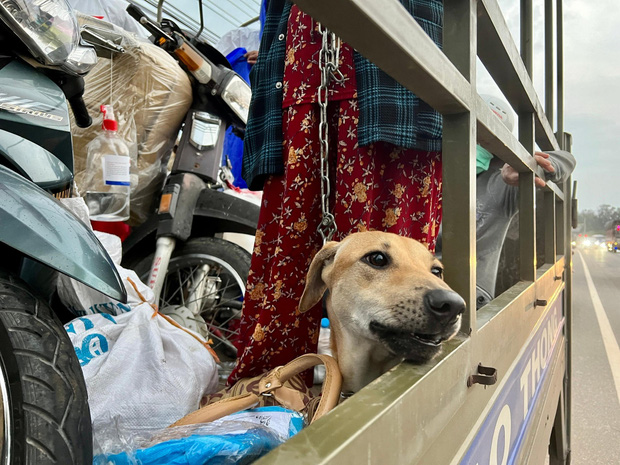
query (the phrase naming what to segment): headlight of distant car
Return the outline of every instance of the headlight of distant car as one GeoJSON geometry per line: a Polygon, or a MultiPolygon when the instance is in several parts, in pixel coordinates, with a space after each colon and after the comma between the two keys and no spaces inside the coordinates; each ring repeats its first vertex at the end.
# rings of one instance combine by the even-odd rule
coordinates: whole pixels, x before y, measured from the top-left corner
{"type": "Polygon", "coordinates": [[[93,48],[79,46],[79,30],[76,16],[66,0],[0,0],[0,18],[24,43],[36,59],[46,65],[62,67],[68,71],[78,74],[82,74],[88,71],[96,64],[96,53],[93,48]]]}
{"type": "Polygon", "coordinates": [[[243,122],[243,123],[247,123],[249,108],[251,97],[251,90],[249,85],[238,76],[234,75],[226,85],[221,95],[222,98],[243,122]]]}
{"type": "Polygon", "coordinates": [[[591,241],[589,240],[584,240],[583,243],[583,245],[587,247],[591,245],[591,241]]]}

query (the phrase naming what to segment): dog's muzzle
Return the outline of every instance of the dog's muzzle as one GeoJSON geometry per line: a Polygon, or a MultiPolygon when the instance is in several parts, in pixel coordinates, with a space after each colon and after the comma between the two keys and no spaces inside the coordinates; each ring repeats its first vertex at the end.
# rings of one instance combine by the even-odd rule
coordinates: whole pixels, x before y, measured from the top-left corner
{"type": "Polygon", "coordinates": [[[415,325],[404,324],[400,325],[387,325],[374,320],[370,322],[369,328],[387,347],[391,352],[408,360],[419,363],[426,363],[439,352],[442,343],[455,335],[460,326],[460,316],[465,310],[465,302],[458,294],[453,291],[441,289],[434,289],[425,294],[423,300],[424,311],[427,315],[425,322],[421,327],[414,328],[415,325]]]}

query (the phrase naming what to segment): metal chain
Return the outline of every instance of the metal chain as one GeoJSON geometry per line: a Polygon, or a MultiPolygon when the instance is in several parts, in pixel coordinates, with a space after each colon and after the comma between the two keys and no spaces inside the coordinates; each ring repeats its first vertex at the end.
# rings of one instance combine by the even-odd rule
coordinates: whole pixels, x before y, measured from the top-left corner
{"type": "Polygon", "coordinates": [[[321,82],[317,92],[317,98],[319,106],[319,114],[320,118],[319,127],[320,157],[321,185],[321,210],[322,216],[321,221],[317,229],[322,238],[324,243],[331,240],[337,229],[335,219],[329,208],[329,199],[331,190],[329,174],[329,127],[327,110],[328,102],[328,85],[333,78],[336,82],[342,82],[344,77],[339,69],[340,39],[334,34],[319,24],[318,29],[322,36],[322,47],[319,54],[319,67],[321,74],[321,82]]]}

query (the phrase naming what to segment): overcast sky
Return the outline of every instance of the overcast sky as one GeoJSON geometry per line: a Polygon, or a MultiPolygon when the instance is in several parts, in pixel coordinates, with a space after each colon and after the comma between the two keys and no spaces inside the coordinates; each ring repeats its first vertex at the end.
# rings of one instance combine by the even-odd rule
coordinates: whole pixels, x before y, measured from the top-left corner
{"type": "Polygon", "coordinates": [[[567,0],[565,4],[565,56],[566,106],[565,129],[573,134],[573,153],[579,158],[574,177],[578,182],[579,209],[595,209],[602,203],[620,207],[620,166],[614,162],[620,162],[618,142],[620,135],[619,107],[620,101],[620,45],[619,41],[620,9],[617,0],[567,0]]]}

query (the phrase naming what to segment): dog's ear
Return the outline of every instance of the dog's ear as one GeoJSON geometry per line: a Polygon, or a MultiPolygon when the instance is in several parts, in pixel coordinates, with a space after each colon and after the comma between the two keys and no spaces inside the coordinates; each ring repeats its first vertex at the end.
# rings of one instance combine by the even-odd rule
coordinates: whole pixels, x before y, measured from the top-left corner
{"type": "Polygon", "coordinates": [[[305,287],[299,305],[299,310],[302,314],[307,311],[320,301],[326,289],[326,284],[322,278],[322,272],[327,263],[332,261],[340,244],[334,241],[330,241],[325,244],[321,250],[317,253],[312,261],[307,275],[305,287]]]}

